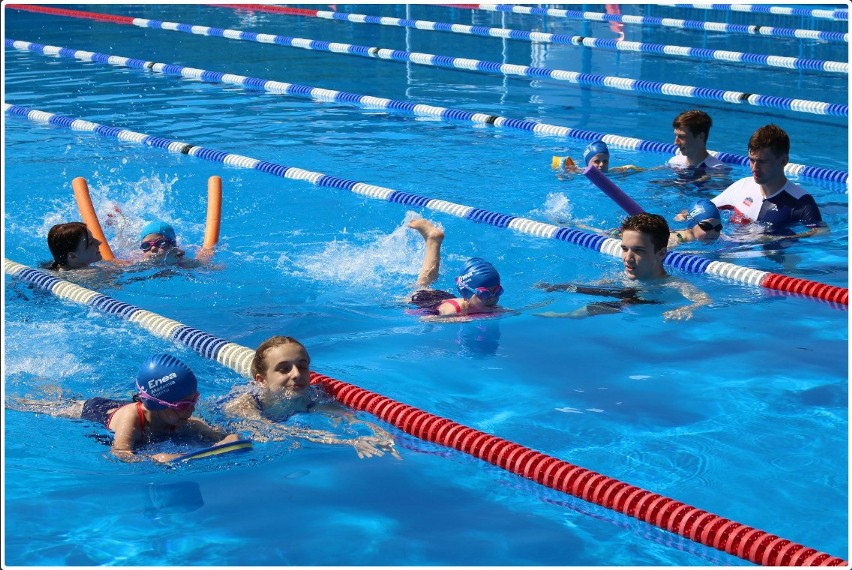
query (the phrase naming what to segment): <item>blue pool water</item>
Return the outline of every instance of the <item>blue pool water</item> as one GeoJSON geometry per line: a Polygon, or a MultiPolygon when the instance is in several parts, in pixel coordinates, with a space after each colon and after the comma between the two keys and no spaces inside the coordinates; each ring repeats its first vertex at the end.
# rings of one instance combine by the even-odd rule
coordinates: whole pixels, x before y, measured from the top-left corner
{"type": "MultiPolygon", "coordinates": [[[[621,261],[571,244],[152,148],[6,115],[4,119],[4,257],[34,268],[49,258],[44,236],[54,223],[79,219],[69,181],[85,176],[102,222],[117,205],[125,215],[105,230],[118,257],[132,258],[142,220],[157,217],[172,222],[190,252],[203,240],[206,178],[220,174],[224,183],[222,235],[213,266],[195,270],[138,269],[85,286],[252,349],[272,334],[294,335],[309,347],[314,370],[522,445],[839,557],[848,558],[848,314],[845,308],[707,276],[677,274],[710,294],[714,302],[686,322],[665,322],[657,305],[638,305],[632,312],[580,320],[540,318],[536,312],[576,310],[591,299],[536,290],[537,281],[590,281],[619,275],[621,261]],[[418,321],[399,304],[416,278],[423,244],[405,225],[416,214],[444,226],[442,289],[470,255],[493,260],[507,289],[500,304],[520,311],[504,319],[441,325],[418,321]]],[[[351,448],[287,442],[256,444],[252,452],[169,469],[149,463],[125,464],[111,460],[97,428],[80,422],[4,409],[5,565],[740,565],[748,562],[515,476],[458,452],[416,440],[388,425],[403,458],[359,460],[351,448]]],[[[617,226],[623,213],[584,177],[558,181],[550,168],[551,155],[581,155],[585,141],[282,96],[5,48],[5,102],[457,203],[561,225],[617,226]]],[[[16,11],[3,6],[6,38],[536,121],[670,144],[672,117],[692,107],[713,115],[709,149],[742,155],[753,129],[773,121],[791,133],[793,162],[848,172],[848,119],[414,65],[16,11]]],[[[848,76],[510,41],[189,5],[89,5],[69,8],[192,24],[847,104],[848,76]]],[[[153,352],[167,351],[186,361],[200,378],[200,416],[220,422],[216,401],[246,379],[182,346],[155,337],[135,325],[4,278],[4,397],[50,398],[60,388],[66,395],[127,397],[139,362],[153,352]]],[[[848,280],[848,202],[846,185],[802,177],[798,182],[813,192],[832,233],[789,245],[782,258],[731,237],[716,245],[683,247],[686,253],[844,287],[848,280]]],[[[626,26],[626,40],[847,62],[846,44],[626,26]]],[[[426,6],[336,5],[339,11],[613,38],[608,25],[426,6]]],[[[623,14],[843,31],[847,25],[814,19],[626,5],[623,14]]],[[[669,174],[659,169],[615,181],[645,208],[671,216],[701,194],[653,183],[669,174]]],[[[612,148],[613,164],[661,165],[664,154],[612,148]]]]}

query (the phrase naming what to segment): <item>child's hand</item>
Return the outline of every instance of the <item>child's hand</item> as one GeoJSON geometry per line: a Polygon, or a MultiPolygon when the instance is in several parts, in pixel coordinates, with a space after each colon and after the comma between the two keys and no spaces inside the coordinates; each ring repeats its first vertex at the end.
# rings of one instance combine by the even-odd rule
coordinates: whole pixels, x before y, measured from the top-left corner
{"type": "Polygon", "coordinates": [[[386,451],[396,458],[401,460],[402,458],[397,451],[392,440],[389,441],[384,438],[373,436],[363,436],[351,441],[359,458],[379,457],[383,455],[386,451]]]}
{"type": "Polygon", "coordinates": [[[160,463],[169,463],[175,459],[181,456],[181,454],[177,454],[159,453],[149,457],[154,461],[160,463]]]}
{"type": "Polygon", "coordinates": [[[219,441],[213,445],[214,447],[234,442],[238,441],[241,438],[236,434],[229,434],[219,441]]]}
{"type": "Polygon", "coordinates": [[[178,263],[182,260],[185,255],[185,251],[177,247],[173,247],[167,251],[163,259],[163,263],[167,265],[173,265],[178,263]]]}

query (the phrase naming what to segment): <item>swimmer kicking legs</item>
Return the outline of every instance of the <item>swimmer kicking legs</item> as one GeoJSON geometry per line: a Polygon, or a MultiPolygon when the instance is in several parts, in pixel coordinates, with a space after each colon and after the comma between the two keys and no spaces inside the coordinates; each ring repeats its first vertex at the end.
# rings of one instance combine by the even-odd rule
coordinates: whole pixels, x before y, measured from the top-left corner
{"type": "Polygon", "coordinates": [[[423,261],[417,283],[417,287],[422,288],[428,287],[435,282],[439,274],[440,264],[440,250],[442,242],[444,238],[444,231],[427,220],[423,218],[417,218],[409,222],[408,226],[413,229],[419,232],[424,239],[426,248],[423,261]]]}

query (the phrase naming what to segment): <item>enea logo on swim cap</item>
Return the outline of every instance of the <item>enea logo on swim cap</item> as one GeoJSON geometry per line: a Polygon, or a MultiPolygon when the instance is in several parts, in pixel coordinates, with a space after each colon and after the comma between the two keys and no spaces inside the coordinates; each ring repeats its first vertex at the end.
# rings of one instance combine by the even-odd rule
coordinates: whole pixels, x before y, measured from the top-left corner
{"type": "Polygon", "coordinates": [[[165,384],[169,384],[177,378],[177,374],[173,372],[165,376],[148,381],[148,392],[152,394],[156,392],[158,387],[162,386],[165,384]]]}

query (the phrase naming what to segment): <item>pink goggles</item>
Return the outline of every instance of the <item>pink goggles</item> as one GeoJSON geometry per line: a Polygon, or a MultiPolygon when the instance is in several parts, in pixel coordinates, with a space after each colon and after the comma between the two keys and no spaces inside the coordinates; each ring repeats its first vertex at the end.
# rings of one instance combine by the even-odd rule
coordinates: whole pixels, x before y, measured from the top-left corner
{"type": "Polygon", "coordinates": [[[186,399],[175,402],[168,402],[154,397],[140,389],[139,396],[141,399],[148,400],[155,403],[180,412],[185,412],[194,408],[200,398],[200,393],[198,392],[186,399]]]}

